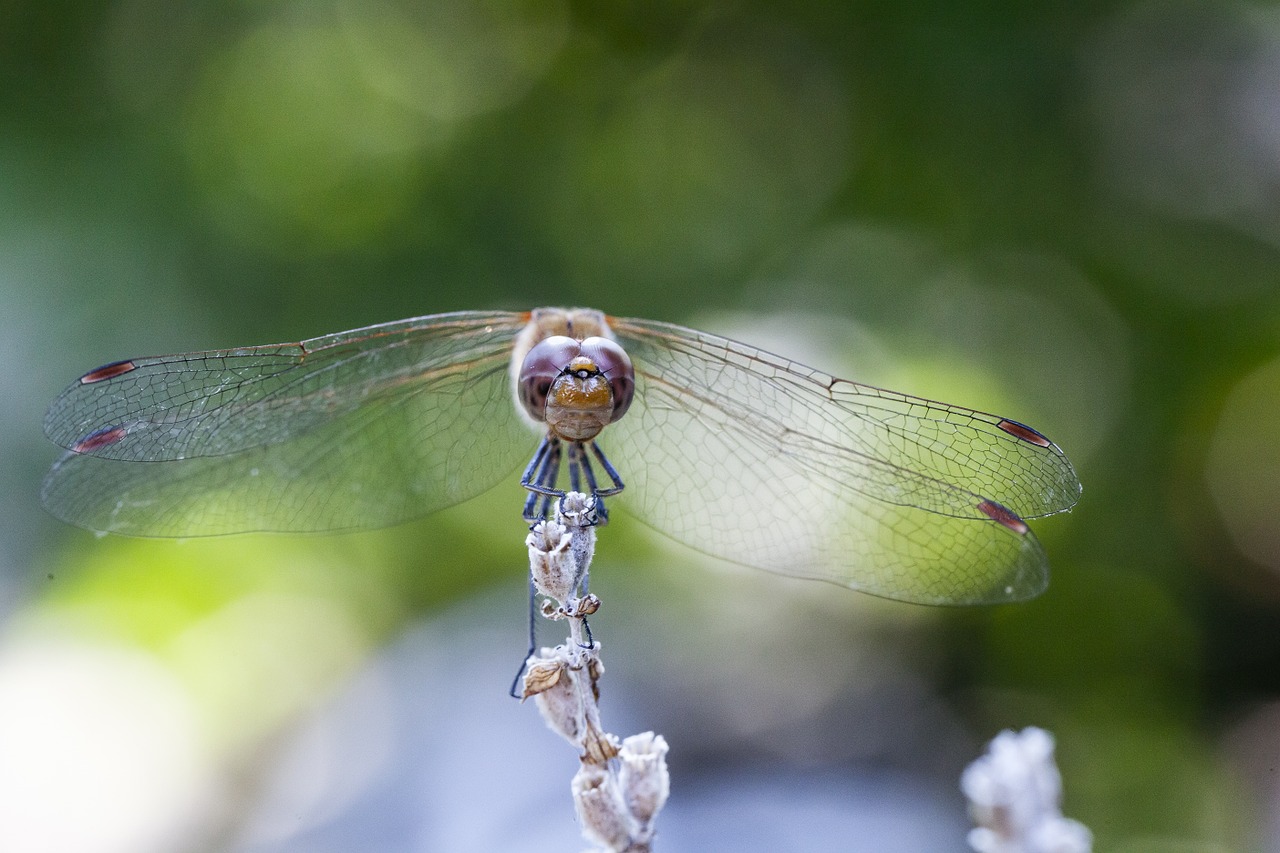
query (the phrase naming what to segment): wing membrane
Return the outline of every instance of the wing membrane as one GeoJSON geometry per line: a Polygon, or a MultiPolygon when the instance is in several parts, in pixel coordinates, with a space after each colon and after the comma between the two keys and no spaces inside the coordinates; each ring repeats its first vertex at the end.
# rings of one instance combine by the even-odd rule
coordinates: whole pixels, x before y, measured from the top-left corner
{"type": "Polygon", "coordinates": [[[338,333],[295,343],[135,359],[95,370],[73,383],[52,403],[45,418],[45,435],[66,449],[77,449],[87,440],[113,430],[115,440],[93,445],[92,454],[99,458],[150,462],[234,453],[254,446],[282,442],[382,396],[408,392],[472,368],[475,361],[496,355],[522,327],[524,314],[462,312],[407,320],[338,333]]]}
{"type": "Polygon", "coordinates": [[[636,405],[601,441],[629,481],[621,500],[649,524],[693,548],[737,562],[791,575],[821,578],[885,597],[929,603],[965,603],[1021,599],[1038,593],[1047,581],[1046,559],[1033,534],[992,517],[992,501],[1025,518],[1069,509],[1079,495],[1079,480],[1058,447],[1009,433],[999,417],[845,381],[733,341],[671,325],[642,320],[610,320],[637,370],[636,405]]]}
{"type": "Polygon", "coordinates": [[[133,360],[132,368],[93,382],[74,384],[52,405],[45,424],[50,437],[71,449],[47,475],[42,494],[47,507],[62,519],[93,529],[134,535],[183,536],[261,530],[320,531],[382,526],[421,515],[478,494],[518,467],[533,443],[511,400],[507,369],[512,339],[524,323],[524,314],[466,312],[392,323],[286,345],[133,360]]]}
{"type": "MultiPolygon", "coordinates": [[[[600,438],[629,485],[620,499],[644,521],[679,541],[718,557],[785,574],[823,579],[886,597],[925,603],[972,603],[1014,600],[1036,595],[1048,581],[1045,554],[1021,519],[1061,512],[1076,503],[1081,484],[1060,450],[1036,431],[1000,417],[846,381],[730,340],[663,323],[611,318],[610,323],[637,367],[633,410],[600,438]]],[[[42,498],[56,516],[91,529],[136,535],[189,536],[261,530],[318,531],[373,527],[401,521],[472,498],[521,466],[534,442],[511,397],[507,360],[528,314],[463,312],[401,321],[290,344],[140,359],[103,366],[69,387],[51,406],[44,425],[49,436],[68,450],[46,477],[42,498]]]]}

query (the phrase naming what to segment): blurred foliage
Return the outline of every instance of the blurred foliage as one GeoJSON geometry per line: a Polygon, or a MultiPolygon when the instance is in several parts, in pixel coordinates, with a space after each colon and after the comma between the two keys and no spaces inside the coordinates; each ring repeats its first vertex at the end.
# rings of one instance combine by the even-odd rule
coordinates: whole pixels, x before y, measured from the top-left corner
{"type": "MultiPolygon", "coordinates": [[[[1179,839],[1191,849],[1280,849],[1258,817],[1280,797],[1273,778],[1257,785],[1235,768],[1243,753],[1275,754],[1280,732],[1256,724],[1243,747],[1231,732],[1259,706],[1280,700],[1280,489],[1280,122],[1280,26],[1271,8],[1232,2],[952,3],[585,3],[574,0],[244,2],[8,0],[0,8],[0,347],[5,357],[2,583],[14,639],[54,635],[145,650],[176,675],[217,748],[245,757],[408,624],[492,583],[521,595],[520,558],[509,517],[520,498],[516,486],[419,525],[350,537],[174,543],[93,540],[41,516],[33,498],[51,451],[38,434],[41,408],[71,376],[119,357],[293,339],[441,310],[562,304],[714,326],[845,375],[1016,417],[1042,428],[1069,452],[1086,487],[1075,513],[1035,524],[1056,570],[1049,593],[1026,606],[963,612],[898,609],[882,639],[906,648],[977,738],[1030,722],[1057,732],[1070,813],[1096,829],[1100,849],[1168,849],[1152,839],[1179,839]]],[[[650,552],[623,522],[608,533],[650,552]]],[[[850,627],[850,643],[876,642],[850,627]]]]}

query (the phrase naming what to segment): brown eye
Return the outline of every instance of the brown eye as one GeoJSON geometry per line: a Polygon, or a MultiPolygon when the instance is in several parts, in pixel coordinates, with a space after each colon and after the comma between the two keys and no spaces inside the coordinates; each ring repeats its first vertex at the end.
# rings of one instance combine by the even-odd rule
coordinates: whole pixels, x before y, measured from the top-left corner
{"type": "Polygon", "coordinates": [[[589,337],[581,343],[581,353],[592,361],[598,369],[610,382],[614,406],[610,422],[615,422],[623,416],[631,404],[634,397],[634,371],[629,357],[619,344],[609,339],[600,337],[589,337]]]}
{"type": "Polygon", "coordinates": [[[567,336],[551,336],[534,346],[524,358],[518,382],[520,401],[529,415],[537,421],[544,421],[548,393],[554,381],[573,358],[581,353],[581,343],[567,336]]]}

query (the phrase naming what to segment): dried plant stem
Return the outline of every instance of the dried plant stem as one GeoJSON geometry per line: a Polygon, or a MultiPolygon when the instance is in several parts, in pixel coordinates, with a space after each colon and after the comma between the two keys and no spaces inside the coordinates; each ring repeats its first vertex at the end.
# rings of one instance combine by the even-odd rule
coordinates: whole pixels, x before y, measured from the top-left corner
{"type": "Polygon", "coordinates": [[[532,697],[548,725],[580,750],[581,765],[572,782],[571,789],[584,836],[610,853],[647,853],[651,850],[655,819],[669,793],[669,777],[666,765],[667,744],[661,736],[648,731],[622,740],[604,730],[599,715],[599,681],[605,670],[600,657],[601,647],[585,628],[585,618],[598,610],[601,600],[586,592],[586,581],[595,545],[595,502],[589,497],[572,491],[558,502],[555,519],[537,523],[526,538],[535,590],[546,599],[540,610],[545,619],[568,621],[569,635],[566,644],[537,651],[527,662],[522,699],[532,697]]]}

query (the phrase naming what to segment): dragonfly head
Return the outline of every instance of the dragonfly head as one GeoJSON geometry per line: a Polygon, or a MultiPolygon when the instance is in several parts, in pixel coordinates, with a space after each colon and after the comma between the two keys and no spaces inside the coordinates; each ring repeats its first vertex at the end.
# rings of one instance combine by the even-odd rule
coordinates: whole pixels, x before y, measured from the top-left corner
{"type": "Polygon", "coordinates": [[[518,383],[520,401],[531,418],[546,423],[552,435],[571,441],[586,441],[595,437],[607,425],[619,419],[628,409],[634,395],[634,373],[629,357],[615,341],[593,336],[580,342],[566,336],[552,336],[535,345],[524,359],[518,383]]]}

